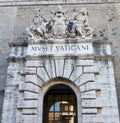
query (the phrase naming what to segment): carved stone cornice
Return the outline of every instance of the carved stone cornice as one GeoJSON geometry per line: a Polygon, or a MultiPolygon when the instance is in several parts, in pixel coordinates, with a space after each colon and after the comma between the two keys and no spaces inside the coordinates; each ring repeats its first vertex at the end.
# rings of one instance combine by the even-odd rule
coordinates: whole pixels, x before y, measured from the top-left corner
{"type": "Polygon", "coordinates": [[[13,47],[20,46],[27,47],[28,45],[27,41],[22,41],[16,42],[18,41],[14,42],[16,41],[8,43],[9,47],[13,47]]]}

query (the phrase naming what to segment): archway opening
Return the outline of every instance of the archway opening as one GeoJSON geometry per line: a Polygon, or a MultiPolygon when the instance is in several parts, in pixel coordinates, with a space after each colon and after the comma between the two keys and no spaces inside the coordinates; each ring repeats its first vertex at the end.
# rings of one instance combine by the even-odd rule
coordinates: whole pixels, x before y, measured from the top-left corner
{"type": "Polygon", "coordinates": [[[48,91],[45,96],[44,99],[43,116],[43,123],[77,123],[77,105],[76,96],[74,92],[69,86],[62,84],[58,84],[53,86],[48,90],[48,91]]]}

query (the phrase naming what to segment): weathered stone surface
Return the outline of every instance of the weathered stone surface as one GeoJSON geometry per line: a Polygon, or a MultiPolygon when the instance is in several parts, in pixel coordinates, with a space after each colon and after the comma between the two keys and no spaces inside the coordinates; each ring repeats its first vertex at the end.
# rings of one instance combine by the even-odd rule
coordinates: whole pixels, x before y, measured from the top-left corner
{"type": "Polygon", "coordinates": [[[48,73],[50,78],[55,78],[56,77],[56,73],[55,60],[53,59],[46,59],[44,62],[44,66],[46,70],[46,71],[50,72],[48,73]]]}
{"type": "Polygon", "coordinates": [[[83,70],[84,73],[99,73],[99,71],[97,67],[93,66],[91,67],[84,67],[83,70]]]}
{"type": "Polygon", "coordinates": [[[95,107],[93,108],[102,107],[102,103],[101,99],[92,100],[88,99],[89,100],[82,100],[82,107],[86,108],[90,108],[95,107]]]}
{"type": "Polygon", "coordinates": [[[92,99],[96,99],[97,95],[96,96],[96,91],[94,90],[90,91],[89,91],[81,93],[81,98],[84,99],[89,99],[87,98],[92,99]]]}
{"type": "Polygon", "coordinates": [[[98,113],[97,108],[90,108],[86,109],[88,108],[84,109],[83,107],[82,113],[85,115],[86,113],[86,115],[91,114],[97,114],[98,113]]]}
{"type": "Polygon", "coordinates": [[[25,68],[25,74],[36,74],[36,68],[25,68]]]}
{"type": "Polygon", "coordinates": [[[23,123],[29,123],[27,122],[32,123],[36,123],[37,121],[37,115],[22,115],[22,119],[19,121],[23,123]]]}
{"type": "Polygon", "coordinates": [[[94,82],[95,78],[94,79],[94,74],[85,74],[83,73],[80,77],[75,83],[79,86],[80,86],[88,82],[94,82]]]}
{"type": "MultiPolygon", "coordinates": [[[[70,87],[73,89],[73,85],[77,86],[74,90],[77,96],[78,94],[77,88],[79,85],[82,91],[81,97],[83,98],[82,102],[82,106],[80,107],[81,101],[78,101],[78,109],[84,106],[87,111],[83,110],[83,113],[86,113],[88,115],[82,115],[78,114],[78,119],[84,119],[79,122],[88,123],[108,123],[112,122],[115,123],[119,123],[117,102],[116,97],[115,83],[113,65],[111,59],[108,55],[111,55],[111,49],[109,45],[105,41],[101,44],[93,41],[94,43],[94,50],[95,60],[93,56],[90,60],[89,56],[81,57],[72,57],[64,56],[55,58],[52,56],[53,61],[60,59],[62,60],[61,69],[58,62],[57,65],[57,69],[49,70],[51,65],[44,67],[50,62],[49,57],[40,57],[36,58],[31,58],[27,56],[26,60],[26,68],[34,69],[28,73],[33,74],[35,69],[39,69],[39,76],[35,77],[26,76],[26,82],[23,86],[19,85],[19,92],[13,89],[12,89],[7,92],[6,88],[6,94],[8,95],[8,99],[10,99],[9,104],[7,103],[3,104],[10,110],[3,109],[6,113],[2,115],[3,117],[2,123],[6,123],[7,122],[11,123],[15,122],[32,123],[42,122],[42,107],[43,107],[42,103],[43,97],[49,88],[58,83],[55,80],[49,87],[47,82],[51,79],[59,75],[65,78],[75,81],[76,76],[80,80],[75,83],[71,83],[70,87]],[[32,99],[34,95],[34,99],[36,100],[37,96],[31,93],[36,93],[39,94],[39,104],[38,108],[39,112],[33,111],[31,110],[27,111],[23,110],[23,114],[27,114],[22,116],[23,118],[20,117],[20,119],[16,121],[15,118],[17,117],[16,112],[21,112],[13,102],[16,101],[20,101],[17,95],[22,94],[21,98],[24,107],[28,106],[29,108],[33,107],[37,104],[35,103],[27,101],[24,105],[24,98],[23,94],[25,94],[25,99],[32,99]],[[80,72],[78,73],[73,70],[77,68],[75,67],[79,67],[80,72]],[[47,83],[39,85],[41,79],[47,83]],[[37,112],[39,115],[39,121],[36,120],[37,112]],[[97,67],[98,68],[97,72],[91,67],[97,67]],[[83,69],[85,73],[81,74],[81,69],[83,69]],[[91,93],[89,92],[95,90],[96,90],[96,94],[93,92],[91,93]],[[97,108],[97,114],[96,109],[92,110],[93,107],[97,108]],[[45,58],[49,61],[44,62],[45,58]],[[42,91],[43,87],[47,90],[42,91]],[[62,70],[64,67],[63,74],[62,76],[62,70]],[[32,113],[35,113],[35,118],[34,116],[32,113]],[[65,61],[63,57],[66,57],[65,61]],[[11,92],[15,91],[19,93],[11,92]],[[63,63],[63,59],[64,61],[64,66],[63,63]],[[60,70],[60,73],[57,71],[60,70]],[[101,56],[105,56],[104,58],[101,56]],[[31,94],[29,95],[29,91],[31,94]]],[[[95,37],[102,39],[106,39],[114,41],[112,47],[113,54],[116,56],[114,61],[115,65],[115,69],[116,81],[119,82],[119,72],[120,74],[119,66],[119,33],[120,29],[119,28],[118,20],[120,20],[119,14],[119,3],[109,4],[93,4],[85,5],[90,12],[89,14],[90,22],[95,29],[95,37]]],[[[3,27],[1,27],[2,32],[1,39],[1,44],[5,44],[4,40],[12,40],[4,37],[13,37],[13,40],[24,40],[24,28],[30,25],[30,21],[33,17],[32,12],[33,8],[38,8],[34,6],[39,4],[32,2],[26,2],[28,3],[23,2],[15,3],[14,1],[14,5],[34,5],[30,7],[26,6],[8,8],[7,13],[7,17],[5,13],[5,18],[3,18],[3,13],[7,8],[1,9],[2,16],[0,15],[2,22],[3,27]],[[9,30],[13,30],[13,25],[15,25],[14,32],[9,30]],[[4,32],[14,33],[13,36],[10,34],[4,32]],[[7,24],[4,29],[4,24],[7,24]]],[[[16,84],[24,83],[24,76],[21,81],[21,75],[19,74],[20,70],[17,69],[21,66],[11,65],[10,64],[11,68],[8,68],[8,72],[12,73],[13,78],[7,80],[8,84],[13,86],[13,88],[17,88],[16,84]]],[[[71,15],[74,10],[74,16],[83,5],[79,4],[75,4],[70,6],[65,4],[63,7],[69,10],[67,15],[71,15]]],[[[44,5],[40,5],[46,1],[39,1],[40,8],[44,11],[41,15],[47,14],[49,17],[48,10],[53,9],[54,5],[48,5],[46,2],[44,5]],[[49,6],[45,7],[45,5],[46,4],[49,6]]],[[[6,45],[1,45],[4,46],[0,48],[1,53],[5,56],[4,51],[8,53],[6,45]]],[[[18,57],[22,54],[21,48],[16,49],[14,55],[18,57]]],[[[0,82],[5,82],[4,78],[5,77],[1,76],[0,80],[3,80],[0,82]]],[[[7,3],[1,2],[6,5],[12,5],[12,2],[7,3]]],[[[1,70],[5,68],[1,61],[2,66],[3,66],[1,70]]],[[[55,64],[52,62],[53,65],[55,69],[55,64]]],[[[0,71],[1,75],[4,74],[0,71]]],[[[66,81],[65,84],[69,84],[66,81]]],[[[75,43],[74,41],[71,43],[75,43]]],[[[25,51],[23,55],[27,53],[25,53],[25,51]]],[[[77,112],[81,112],[80,110],[77,112]]]]}
{"type": "Polygon", "coordinates": [[[36,85],[41,87],[43,85],[43,81],[36,75],[26,75],[25,78],[25,82],[27,83],[31,83],[36,84],[36,85]]]}
{"type": "Polygon", "coordinates": [[[73,60],[69,60],[65,59],[65,62],[64,69],[65,67],[63,77],[67,78],[71,78],[70,77],[74,68],[74,65],[75,61],[73,60]]]}
{"type": "Polygon", "coordinates": [[[36,109],[38,104],[38,101],[36,100],[26,100],[24,101],[18,101],[17,107],[20,108],[25,108],[29,109],[34,108],[36,109]]]}
{"type": "Polygon", "coordinates": [[[98,116],[94,115],[83,115],[83,122],[85,123],[89,123],[90,120],[90,122],[101,123],[105,123],[103,117],[99,115],[98,116]]]}
{"type": "Polygon", "coordinates": [[[41,78],[41,82],[47,82],[50,78],[48,73],[44,67],[40,67],[42,68],[37,68],[37,75],[39,78],[40,80],[41,78]]]}
{"type": "Polygon", "coordinates": [[[23,115],[33,115],[37,114],[37,109],[23,109],[22,112],[23,115]]]}
{"type": "Polygon", "coordinates": [[[75,81],[79,79],[82,74],[83,70],[82,67],[74,67],[74,68],[71,74],[70,79],[71,80],[74,82],[75,81]]]}
{"type": "Polygon", "coordinates": [[[64,66],[64,60],[55,60],[55,66],[56,76],[58,77],[62,77],[63,76],[64,66]]]}
{"type": "Polygon", "coordinates": [[[29,91],[35,93],[39,93],[40,89],[41,88],[31,83],[26,83],[24,84],[20,84],[19,87],[19,91],[29,91]]]}
{"type": "Polygon", "coordinates": [[[29,99],[36,99],[37,101],[38,97],[38,94],[30,92],[25,91],[23,96],[25,100],[26,98],[26,100],[29,99]]]}
{"type": "Polygon", "coordinates": [[[94,62],[93,60],[76,60],[76,66],[92,66],[94,62]]]}
{"type": "Polygon", "coordinates": [[[94,90],[96,89],[95,82],[87,82],[87,83],[81,86],[80,87],[80,91],[82,92],[94,90]]]}
{"type": "MultiPolygon", "coordinates": [[[[0,118],[1,120],[2,113],[3,101],[4,95],[4,91],[0,91],[0,118]]],[[[1,122],[1,121],[0,120],[0,122],[1,122]]]]}
{"type": "Polygon", "coordinates": [[[2,123],[7,122],[8,122],[8,118],[10,123],[15,122],[16,122],[16,118],[17,108],[18,94],[18,87],[14,87],[10,86],[12,87],[8,86],[10,87],[6,87],[4,98],[4,102],[3,107],[4,107],[6,108],[3,108],[2,119],[1,123],[2,121],[2,123]]]}
{"type": "Polygon", "coordinates": [[[43,67],[43,61],[37,60],[28,60],[25,64],[26,67],[43,67]]]}

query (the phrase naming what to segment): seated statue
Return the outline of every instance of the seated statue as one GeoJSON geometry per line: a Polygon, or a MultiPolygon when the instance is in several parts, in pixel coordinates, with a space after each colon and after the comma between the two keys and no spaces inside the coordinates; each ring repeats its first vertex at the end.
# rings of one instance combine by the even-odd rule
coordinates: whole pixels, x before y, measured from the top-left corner
{"type": "Polygon", "coordinates": [[[93,30],[90,26],[88,22],[88,16],[87,18],[88,14],[85,8],[81,8],[81,10],[79,14],[75,16],[74,21],[74,22],[76,26],[76,36],[83,38],[83,39],[88,38],[92,38],[92,34],[93,30]]]}
{"type": "Polygon", "coordinates": [[[35,17],[34,16],[33,21],[34,25],[28,28],[26,28],[27,34],[28,32],[28,37],[30,40],[34,40],[43,38],[46,30],[45,28],[45,24],[44,19],[41,15],[40,17],[40,11],[41,10],[37,9],[34,11],[35,17]]]}

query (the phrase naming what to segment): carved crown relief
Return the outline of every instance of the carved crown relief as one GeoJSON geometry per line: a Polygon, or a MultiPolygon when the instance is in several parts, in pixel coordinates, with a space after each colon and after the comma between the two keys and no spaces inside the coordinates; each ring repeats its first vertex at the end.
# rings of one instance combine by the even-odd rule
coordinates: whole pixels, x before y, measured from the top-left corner
{"type": "Polygon", "coordinates": [[[88,21],[88,13],[86,9],[87,8],[81,8],[80,12],[74,16],[72,20],[67,18],[65,15],[67,11],[63,10],[63,9],[59,4],[55,10],[50,13],[54,15],[54,17],[48,20],[50,21],[48,23],[42,15],[41,17],[40,10],[41,9],[35,9],[34,12],[33,25],[27,28],[26,29],[28,36],[28,38],[29,40],[38,41],[42,39],[55,38],[59,39],[62,38],[75,38],[88,39],[92,39],[93,35],[93,29],[90,25],[88,21]]]}

